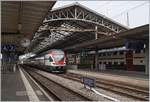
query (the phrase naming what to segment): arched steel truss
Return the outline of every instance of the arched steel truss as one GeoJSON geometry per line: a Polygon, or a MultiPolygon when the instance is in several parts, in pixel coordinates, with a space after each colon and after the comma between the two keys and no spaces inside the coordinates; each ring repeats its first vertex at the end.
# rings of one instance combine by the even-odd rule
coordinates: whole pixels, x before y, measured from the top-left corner
{"type": "Polygon", "coordinates": [[[80,43],[86,41],[95,39],[100,38],[121,32],[127,30],[128,28],[110,19],[105,16],[98,13],[84,6],[77,3],[75,3],[75,4],[51,10],[43,22],[43,24],[35,34],[31,44],[28,49],[30,51],[32,51],[36,53],[48,47],[51,48],[64,48],[70,46],[74,44],[80,43]]]}

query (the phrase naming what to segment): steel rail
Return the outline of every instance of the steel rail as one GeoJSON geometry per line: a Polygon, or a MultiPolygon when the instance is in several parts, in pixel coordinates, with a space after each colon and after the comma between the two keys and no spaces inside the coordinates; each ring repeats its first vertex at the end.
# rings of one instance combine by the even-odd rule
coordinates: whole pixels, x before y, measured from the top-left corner
{"type": "MultiPolygon", "coordinates": [[[[128,87],[124,87],[123,85],[120,85],[109,83],[109,81],[106,82],[102,81],[104,82],[97,80],[96,83],[97,81],[96,87],[111,91],[112,92],[117,93],[118,95],[118,93],[125,96],[136,99],[144,101],[148,101],[148,99],[149,93],[144,91],[138,90],[139,89],[135,90],[133,90],[136,88],[132,88],[134,89],[128,87]],[[139,96],[140,95],[141,95],[142,94],[145,96],[147,97],[139,96]],[[115,88],[117,89],[114,89],[115,88]],[[118,90],[119,89],[121,90],[118,90]]],[[[72,80],[82,83],[81,78],[81,76],[79,77],[76,76],[78,75],[74,76],[70,74],[66,74],[68,75],[59,75],[59,76],[72,80]]]]}
{"type": "Polygon", "coordinates": [[[45,76],[38,73],[30,70],[27,70],[27,71],[37,82],[40,83],[40,85],[44,86],[50,92],[57,98],[57,101],[93,101],[87,97],[86,97],[58,83],[55,82],[44,76],[45,76]],[[57,94],[61,92],[64,92],[64,93],[70,93],[68,94],[68,97],[62,96],[62,94],[61,95],[57,94]],[[56,85],[58,87],[58,89],[61,89],[61,90],[55,90],[54,89],[52,90],[52,88],[54,88],[54,87],[50,88],[50,86],[49,86],[51,84],[51,86],[55,86],[55,89],[56,89],[56,85]],[[73,98],[70,98],[69,95],[71,95],[73,98]],[[69,98],[74,100],[68,100],[69,98]],[[52,85],[52,84],[54,84],[52,85]]]}

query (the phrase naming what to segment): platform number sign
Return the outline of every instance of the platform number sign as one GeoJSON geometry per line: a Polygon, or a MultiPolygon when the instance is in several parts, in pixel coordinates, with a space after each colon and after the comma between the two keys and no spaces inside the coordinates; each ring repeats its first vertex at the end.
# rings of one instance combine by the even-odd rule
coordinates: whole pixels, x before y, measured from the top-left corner
{"type": "Polygon", "coordinates": [[[84,85],[84,87],[89,86],[87,87],[91,88],[95,87],[95,78],[83,77],[81,78],[83,79],[81,79],[84,85]]]}
{"type": "Polygon", "coordinates": [[[12,44],[2,44],[1,49],[1,51],[15,51],[16,50],[16,46],[12,44]]]}

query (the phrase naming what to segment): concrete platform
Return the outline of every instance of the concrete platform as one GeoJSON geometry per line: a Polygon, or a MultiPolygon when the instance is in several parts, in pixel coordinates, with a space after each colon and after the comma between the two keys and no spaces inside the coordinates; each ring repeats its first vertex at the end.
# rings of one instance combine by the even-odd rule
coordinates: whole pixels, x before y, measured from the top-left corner
{"type": "Polygon", "coordinates": [[[116,70],[104,70],[100,71],[100,72],[104,73],[117,75],[124,76],[133,77],[137,78],[141,78],[145,80],[148,80],[149,79],[149,75],[148,75],[143,72],[130,71],[116,70]]]}
{"type": "MultiPolygon", "coordinates": [[[[143,78],[144,80],[148,80],[149,79],[149,75],[148,75],[143,72],[130,71],[118,70],[113,70],[109,69],[103,70],[98,70],[86,69],[82,70],[84,71],[88,71],[98,73],[108,74],[115,75],[125,76],[139,78],[143,78]]],[[[83,69],[79,69],[77,70],[81,70],[83,69]]]]}
{"type": "Polygon", "coordinates": [[[121,74],[117,74],[120,72],[115,72],[117,73],[114,72],[98,71],[82,70],[68,70],[69,73],[73,73],[80,74],[87,76],[95,77],[100,79],[104,79],[110,81],[108,80],[121,83],[128,84],[139,87],[146,89],[149,89],[149,80],[148,78],[140,77],[136,77],[137,76],[135,72],[133,75],[128,75],[127,73],[125,74],[126,73],[123,74],[119,73],[121,74]],[[134,75],[135,73],[135,76],[134,75]]]}
{"type": "Polygon", "coordinates": [[[2,83],[1,86],[2,84],[1,89],[2,89],[1,93],[1,97],[2,101],[29,101],[29,99],[27,95],[28,94],[24,94],[26,91],[24,84],[21,78],[19,70],[17,68],[16,72],[8,71],[4,73],[5,72],[2,72],[1,77],[2,81],[0,82],[2,83]]]}
{"type": "Polygon", "coordinates": [[[2,79],[2,84],[1,89],[2,87],[1,96],[1,100],[4,101],[49,101],[49,100],[41,90],[39,87],[39,86],[36,85],[23,70],[23,69],[19,67],[20,68],[16,68],[16,70],[14,70],[2,71],[1,77],[2,79]]]}

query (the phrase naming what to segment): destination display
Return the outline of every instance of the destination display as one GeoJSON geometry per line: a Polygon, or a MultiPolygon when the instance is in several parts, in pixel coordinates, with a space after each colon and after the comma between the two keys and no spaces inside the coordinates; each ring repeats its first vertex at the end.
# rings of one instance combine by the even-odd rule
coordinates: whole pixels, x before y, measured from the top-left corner
{"type": "Polygon", "coordinates": [[[16,46],[13,44],[2,44],[1,47],[1,51],[15,51],[16,50],[16,46]]]}

